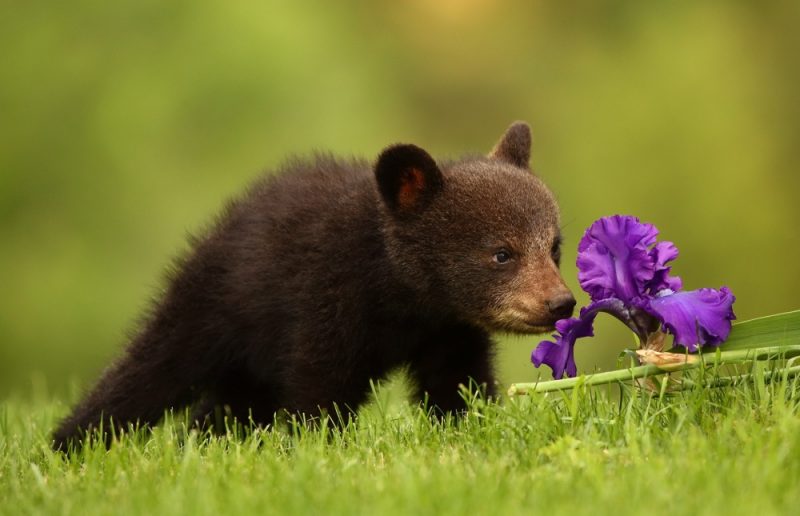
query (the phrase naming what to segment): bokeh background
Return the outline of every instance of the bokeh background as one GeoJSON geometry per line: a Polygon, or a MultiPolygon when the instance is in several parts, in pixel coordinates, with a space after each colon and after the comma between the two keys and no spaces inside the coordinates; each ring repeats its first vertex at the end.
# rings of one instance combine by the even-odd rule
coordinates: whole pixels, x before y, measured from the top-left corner
{"type": "MultiPolygon", "coordinates": [[[[738,298],[735,308],[740,320],[798,308],[800,153],[800,2],[567,2],[474,0],[367,2],[77,0],[70,2],[4,2],[0,30],[0,396],[29,391],[33,383],[62,394],[72,385],[86,385],[121,348],[142,309],[161,289],[162,270],[185,245],[185,234],[200,231],[225,201],[289,154],[321,149],[373,157],[389,142],[414,141],[440,157],[489,149],[511,120],[526,119],[534,128],[533,166],[559,196],[566,240],[563,273],[576,293],[575,247],[584,229],[597,217],[617,213],[634,214],[657,225],[683,252],[674,269],[689,287],[729,285],[738,298]]],[[[613,320],[600,320],[596,337],[579,345],[577,356],[582,371],[614,367],[618,352],[633,342],[625,330],[613,320]]],[[[539,338],[502,338],[501,373],[504,382],[534,380],[540,372],[529,364],[529,354],[539,338]]]]}

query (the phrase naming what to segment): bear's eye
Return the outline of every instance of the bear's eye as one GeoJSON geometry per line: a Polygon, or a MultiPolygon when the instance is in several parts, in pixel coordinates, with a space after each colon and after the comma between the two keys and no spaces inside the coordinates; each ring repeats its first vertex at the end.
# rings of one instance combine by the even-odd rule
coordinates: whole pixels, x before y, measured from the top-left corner
{"type": "Polygon", "coordinates": [[[552,260],[557,264],[555,265],[560,265],[561,253],[561,244],[562,240],[560,236],[557,236],[554,241],[551,248],[551,256],[552,260]]]}
{"type": "Polygon", "coordinates": [[[512,256],[510,252],[504,249],[501,249],[494,254],[493,259],[495,263],[502,264],[508,263],[511,260],[512,256]]]}

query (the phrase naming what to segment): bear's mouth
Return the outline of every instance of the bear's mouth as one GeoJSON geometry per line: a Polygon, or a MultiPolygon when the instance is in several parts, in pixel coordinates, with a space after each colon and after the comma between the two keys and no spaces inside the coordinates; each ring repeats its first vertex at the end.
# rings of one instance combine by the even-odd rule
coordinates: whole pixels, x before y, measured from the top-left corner
{"type": "Polygon", "coordinates": [[[528,320],[524,319],[519,319],[512,321],[508,321],[502,324],[502,330],[520,334],[528,334],[533,335],[551,333],[555,330],[555,321],[528,320]]]}
{"type": "Polygon", "coordinates": [[[509,332],[519,334],[539,334],[552,333],[555,328],[556,319],[542,317],[538,314],[533,314],[528,311],[524,311],[519,309],[508,308],[488,318],[483,319],[483,326],[490,331],[494,331],[509,332]]]}
{"type": "Polygon", "coordinates": [[[530,328],[530,333],[544,333],[551,332],[555,330],[555,321],[550,322],[538,321],[523,321],[527,328],[530,328]]]}

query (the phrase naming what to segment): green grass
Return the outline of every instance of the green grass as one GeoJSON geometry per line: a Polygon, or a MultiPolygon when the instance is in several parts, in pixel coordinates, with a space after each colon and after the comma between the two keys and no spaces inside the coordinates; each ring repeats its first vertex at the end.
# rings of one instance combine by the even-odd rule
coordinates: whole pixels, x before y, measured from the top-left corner
{"type": "Polygon", "coordinates": [[[109,451],[94,446],[68,459],[49,451],[47,437],[56,420],[68,407],[61,401],[16,399],[4,401],[0,410],[0,514],[159,514],[280,513],[303,514],[720,514],[790,514],[800,505],[800,383],[794,379],[767,383],[757,380],[724,389],[701,388],[669,395],[624,388],[620,397],[616,386],[590,391],[580,390],[523,397],[494,405],[473,397],[469,413],[460,420],[431,421],[422,410],[397,401],[395,389],[379,390],[378,400],[360,413],[356,422],[337,432],[312,431],[301,425],[274,430],[247,431],[244,437],[205,438],[187,430],[181,418],[170,418],[153,431],[123,436],[109,451]]]}

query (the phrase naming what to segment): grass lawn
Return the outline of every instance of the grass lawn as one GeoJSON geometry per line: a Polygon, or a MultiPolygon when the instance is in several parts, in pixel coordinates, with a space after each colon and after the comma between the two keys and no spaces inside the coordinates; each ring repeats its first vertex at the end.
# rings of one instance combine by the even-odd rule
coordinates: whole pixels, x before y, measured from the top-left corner
{"type": "Polygon", "coordinates": [[[210,439],[188,431],[180,417],[170,417],[153,431],[123,436],[109,451],[94,446],[68,459],[48,449],[48,434],[68,406],[61,400],[9,398],[0,405],[0,514],[270,514],[670,514],[795,514],[800,506],[800,382],[791,379],[770,384],[755,382],[727,388],[702,388],[663,396],[625,387],[618,397],[618,387],[521,397],[498,404],[473,400],[469,414],[457,421],[432,422],[421,409],[399,401],[398,387],[380,390],[375,401],[342,431],[313,431],[300,425],[210,439]]]}

